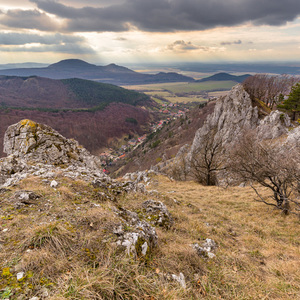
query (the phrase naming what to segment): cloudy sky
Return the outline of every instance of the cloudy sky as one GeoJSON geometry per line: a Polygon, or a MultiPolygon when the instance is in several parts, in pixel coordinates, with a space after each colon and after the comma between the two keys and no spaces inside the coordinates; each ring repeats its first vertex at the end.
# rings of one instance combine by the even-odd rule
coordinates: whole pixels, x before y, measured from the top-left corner
{"type": "Polygon", "coordinates": [[[94,63],[107,63],[195,61],[300,61],[300,0],[0,0],[0,63],[35,62],[53,63],[61,59],[78,58],[94,63]]]}

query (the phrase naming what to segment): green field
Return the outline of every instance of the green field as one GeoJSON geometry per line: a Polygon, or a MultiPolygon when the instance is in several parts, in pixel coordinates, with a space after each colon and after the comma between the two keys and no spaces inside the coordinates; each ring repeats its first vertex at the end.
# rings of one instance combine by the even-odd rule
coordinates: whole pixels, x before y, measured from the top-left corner
{"type": "Polygon", "coordinates": [[[191,92],[209,91],[224,90],[230,90],[235,84],[236,86],[236,82],[232,81],[207,81],[209,82],[193,83],[182,83],[169,85],[165,85],[165,89],[170,91],[174,93],[191,92]]]}
{"type": "Polygon", "coordinates": [[[180,97],[174,96],[176,97],[165,97],[169,102],[174,103],[183,103],[196,102],[200,102],[207,101],[207,99],[200,97],[180,97]]]}
{"type": "Polygon", "coordinates": [[[215,96],[220,95],[229,90],[238,83],[232,81],[210,81],[206,82],[195,82],[191,83],[187,82],[165,83],[143,85],[125,86],[125,88],[142,92],[152,97],[155,101],[160,100],[157,98],[163,97],[164,99],[173,103],[201,102],[207,100],[209,96],[215,96]],[[223,93],[219,92],[223,90],[223,93]],[[182,94],[184,95],[177,95],[182,94]],[[201,95],[198,94],[201,93],[201,95]]]}

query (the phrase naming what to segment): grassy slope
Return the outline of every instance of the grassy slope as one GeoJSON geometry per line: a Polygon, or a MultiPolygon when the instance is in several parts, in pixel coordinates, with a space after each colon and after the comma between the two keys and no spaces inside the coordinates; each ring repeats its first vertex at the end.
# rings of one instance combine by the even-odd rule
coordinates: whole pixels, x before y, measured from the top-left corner
{"type": "Polygon", "coordinates": [[[50,294],[49,299],[233,299],[300,299],[300,283],[299,220],[292,216],[285,218],[277,211],[263,204],[253,201],[254,193],[250,188],[229,188],[225,190],[217,187],[204,187],[192,182],[179,182],[171,181],[165,177],[159,176],[154,178],[149,189],[155,189],[162,194],[155,196],[132,194],[117,197],[118,203],[104,202],[99,195],[100,189],[94,189],[86,183],[60,177],[56,178],[60,185],[57,190],[50,189],[37,178],[26,179],[11,191],[0,195],[1,204],[1,226],[8,231],[2,232],[1,241],[5,251],[0,252],[1,274],[0,289],[5,288],[11,291],[27,292],[27,298],[37,294],[41,288],[46,288],[50,294]],[[111,242],[113,237],[108,234],[116,219],[111,209],[114,204],[130,209],[139,208],[141,203],[150,198],[162,201],[167,205],[175,220],[175,225],[168,231],[158,228],[159,244],[153,255],[145,260],[136,261],[117,252],[111,242]],[[16,210],[8,198],[18,189],[32,190],[42,195],[36,205],[26,206],[16,210]],[[218,243],[216,258],[209,260],[197,256],[189,244],[200,242],[209,237],[218,243]],[[177,283],[163,278],[162,274],[185,274],[188,289],[184,290],[177,283]],[[21,267],[27,273],[21,282],[16,281],[16,274],[21,267]]]}

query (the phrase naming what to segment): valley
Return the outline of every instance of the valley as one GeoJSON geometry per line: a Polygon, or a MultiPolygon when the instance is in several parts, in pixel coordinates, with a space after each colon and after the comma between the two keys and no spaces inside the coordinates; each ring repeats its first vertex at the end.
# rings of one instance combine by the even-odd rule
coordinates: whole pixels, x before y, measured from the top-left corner
{"type": "MultiPolygon", "coordinates": [[[[130,150],[140,144],[141,136],[148,135],[175,119],[184,117],[188,111],[199,104],[204,105],[206,101],[213,99],[217,96],[225,95],[236,82],[232,81],[225,81],[187,82],[132,85],[124,85],[123,88],[112,85],[81,79],[67,79],[59,80],[35,76],[23,77],[2,75],[0,79],[0,111],[1,119],[0,134],[4,134],[5,127],[21,118],[29,118],[39,122],[45,122],[66,136],[74,138],[95,154],[106,154],[103,156],[104,167],[121,158],[125,158],[130,150]]],[[[60,68],[65,64],[74,71],[79,65],[86,67],[86,62],[71,61],[62,62],[50,67],[50,69],[60,68]]],[[[0,138],[0,156],[4,155],[2,151],[2,138],[0,138]]]]}

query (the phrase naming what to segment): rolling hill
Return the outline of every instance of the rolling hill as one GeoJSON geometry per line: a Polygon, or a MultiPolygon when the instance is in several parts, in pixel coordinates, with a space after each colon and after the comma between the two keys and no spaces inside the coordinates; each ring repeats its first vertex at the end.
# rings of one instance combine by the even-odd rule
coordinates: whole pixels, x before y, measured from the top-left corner
{"type": "Polygon", "coordinates": [[[99,66],[77,59],[67,59],[50,65],[46,67],[38,68],[17,68],[0,70],[0,75],[19,76],[27,77],[30,76],[39,76],[54,79],[59,79],[78,78],[91,80],[119,85],[152,83],[175,82],[194,82],[193,78],[172,72],[165,73],[164,71],[157,74],[142,74],[121,66],[114,64],[110,64],[106,66],[99,66]]]}
{"type": "Polygon", "coordinates": [[[204,78],[200,80],[197,80],[197,82],[215,81],[234,81],[238,83],[242,83],[244,80],[250,76],[251,76],[250,74],[246,74],[238,76],[237,76],[222,72],[223,73],[218,73],[208,77],[204,78]]]}

